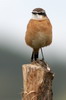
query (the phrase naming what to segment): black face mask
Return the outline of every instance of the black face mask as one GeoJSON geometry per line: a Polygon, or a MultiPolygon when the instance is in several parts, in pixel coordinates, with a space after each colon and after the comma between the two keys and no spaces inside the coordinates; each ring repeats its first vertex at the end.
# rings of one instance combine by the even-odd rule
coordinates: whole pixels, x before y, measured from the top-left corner
{"type": "Polygon", "coordinates": [[[46,13],[44,12],[38,12],[40,13],[36,12],[31,12],[36,15],[36,14],[46,16],[46,13]]]}
{"type": "Polygon", "coordinates": [[[40,15],[46,16],[46,13],[41,13],[43,12],[37,14],[40,15]]]}

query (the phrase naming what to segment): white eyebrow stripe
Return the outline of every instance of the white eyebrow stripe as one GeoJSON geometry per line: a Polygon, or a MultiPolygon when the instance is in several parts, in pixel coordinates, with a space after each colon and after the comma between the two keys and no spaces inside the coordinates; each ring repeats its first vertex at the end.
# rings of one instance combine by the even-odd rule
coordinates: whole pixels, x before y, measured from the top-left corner
{"type": "Polygon", "coordinates": [[[36,11],[32,11],[32,13],[39,13],[36,11]]]}

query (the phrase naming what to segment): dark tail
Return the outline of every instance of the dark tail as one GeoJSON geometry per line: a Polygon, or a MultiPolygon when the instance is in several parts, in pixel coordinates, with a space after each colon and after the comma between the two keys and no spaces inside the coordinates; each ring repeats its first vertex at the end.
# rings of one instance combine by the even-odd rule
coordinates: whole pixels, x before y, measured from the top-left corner
{"type": "Polygon", "coordinates": [[[36,61],[38,59],[39,53],[38,51],[33,50],[31,58],[31,61],[35,60],[36,61]]]}

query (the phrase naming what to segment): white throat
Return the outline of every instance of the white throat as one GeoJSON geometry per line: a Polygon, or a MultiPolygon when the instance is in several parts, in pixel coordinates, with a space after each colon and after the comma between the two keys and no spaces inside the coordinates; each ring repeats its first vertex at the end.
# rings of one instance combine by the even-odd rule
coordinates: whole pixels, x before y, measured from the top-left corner
{"type": "Polygon", "coordinates": [[[32,19],[41,20],[43,19],[43,16],[41,15],[35,14],[37,15],[32,14],[32,19]]]}

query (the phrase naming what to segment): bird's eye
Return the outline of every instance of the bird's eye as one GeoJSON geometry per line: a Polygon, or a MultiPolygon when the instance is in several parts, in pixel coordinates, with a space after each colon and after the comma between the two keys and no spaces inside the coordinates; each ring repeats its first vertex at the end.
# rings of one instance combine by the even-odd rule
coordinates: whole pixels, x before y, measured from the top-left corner
{"type": "Polygon", "coordinates": [[[46,16],[46,13],[41,13],[43,12],[37,14],[41,15],[46,16]]]}
{"type": "Polygon", "coordinates": [[[40,15],[44,15],[42,13],[38,13],[40,15]]]}

